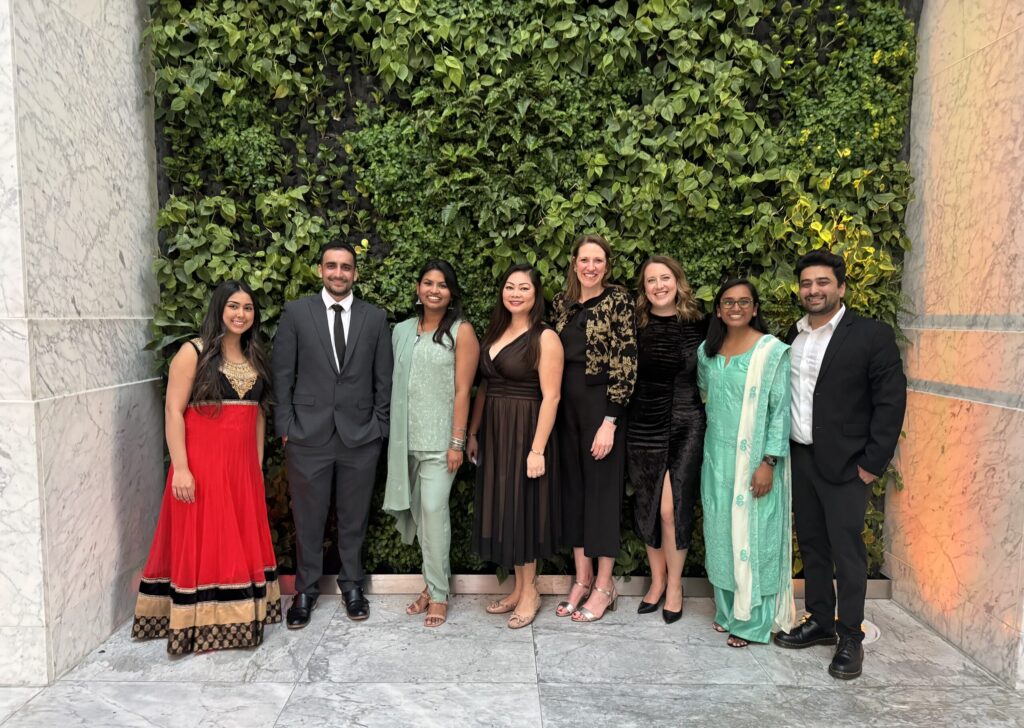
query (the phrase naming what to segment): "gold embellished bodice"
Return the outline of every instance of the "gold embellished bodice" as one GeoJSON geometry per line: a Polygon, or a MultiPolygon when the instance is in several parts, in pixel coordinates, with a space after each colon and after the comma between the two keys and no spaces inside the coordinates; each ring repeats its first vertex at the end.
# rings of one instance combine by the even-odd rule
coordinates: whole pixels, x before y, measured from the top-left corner
{"type": "MultiPolygon", "coordinates": [[[[237,363],[222,360],[219,370],[222,375],[221,384],[221,399],[228,401],[259,401],[262,394],[264,384],[260,379],[257,372],[248,361],[237,363]]],[[[201,338],[194,338],[190,342],[198,353],[202,352],[203,344],[201,338]]]]}

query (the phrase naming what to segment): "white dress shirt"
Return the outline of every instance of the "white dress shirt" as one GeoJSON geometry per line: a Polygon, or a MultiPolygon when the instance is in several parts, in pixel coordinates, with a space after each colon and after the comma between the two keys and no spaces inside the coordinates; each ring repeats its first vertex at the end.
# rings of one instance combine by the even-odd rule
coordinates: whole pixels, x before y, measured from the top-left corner
{"type": "Polygon", "coordinates": [[[841,305],[836,314],[825,324],[815,329],[811,328],[807,314],[796,323],[798,333],[791,346],[791,439],[798,443],[809,445],[813,443],[813,415],[814,393],[823,357],[834,332],[845,312],[845,305],[841,305]]]}
{"type": "Polygon", "coordinates": [[[341,317],[343,328],[343,335],[347,346],[347,339],[350,328],[350,322],[351,308],[354,297],[351,292],[343,299],[339,301],[334,300],[324,287],[321,292],[321,297],[326,308],[327,319],[330,337],[332,344],[331,349],[338,372],[342,369],[337,359],[337,353],[333,345],[334,339],[334,329],[335,313],[331,307],[336,304],[340,304],[342,307],[341,317]]]}

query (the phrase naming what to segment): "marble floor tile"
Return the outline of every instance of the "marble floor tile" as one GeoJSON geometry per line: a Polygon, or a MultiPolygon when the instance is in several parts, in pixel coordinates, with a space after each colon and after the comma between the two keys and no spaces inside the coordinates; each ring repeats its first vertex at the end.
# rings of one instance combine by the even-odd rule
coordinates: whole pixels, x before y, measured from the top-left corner
{"type": "Polygon", "coordinates": [[[1021,726],[1007,706],[1011,692],[998,688],[963,687],[954,689],[944,688],[895,687],[871,688],[853,682],[834,689],[778,688],[782,696],[774,707],[777,715],[784,715],[790,725],[813,726],[862,726],[873,725],[897,728],[908,726],[933,728],[947,726],[989,728],[1021,726]]]}
{"type": "Polygon", "coordinates": [[[0,724],[27,703],[32,698],[40,692],[43,688],[27,687],[0,687],[0,724]]]}
{"type": "Polygon", "coordinates": [[[866,604],[865,617],[877,625],[881,633],[879,640],[865,648],[865,674],[860,680],[866,685],[888,686],[892,685],[929,687],[934,686],[990,686],[999,684],[993,676],[948,642],[893,602],[873,599],[866,604]]]}
{"type": "Polygon", "coordinates": [[[677,728],[681,726],[727,726],[731,728],[788,728],[794,725],[777,707],[780,696],[779,689],[768,685],[736,685],[708,686],[698,682],[685,685],[586,685],[559,683],[541,683],[539,687],[544,728],[578,728],[582,726],[614,726],[618,728],[677,728]]]}
{"type": "Polygon", "coordinates": [[[569,617],[558,617],[555,613],[555,605],[565,597],[545,597],[543,608],[534,624],[534,631],[547,633],[553,631],[572,633],[577,629],[602,631],[609,630],[629,635],[639,640],[661,642],[666,641],[684,645],[702,645],[719,647],[725,645],[726,636],[716,632],[711,627],[715,612],[713,600],[705,598],[688,598],[684,600],[683,615],[680,620],[670,625],[664,622],[660,610],[651,614],[639,615],[636,611],[642,597],[619,597],[616,612],[606,613],[599,622],[588,624],[573,623],[569,617]]]}
{"type": "Polygon", "coordinates": [[[536,682],[536,667],[530,629],[509,630],[503,617],[485,614],[484,607],[490,599],[484,596],[465,596],[452,598],[447,623],[437,628],[424,628],[422,615],[408,617],[404,610],[413,597],[406,595],[379,595],[370,598],[370,618],[363,622],[350,622],[341,608],[327,629],[323,639],[307,665],[304,681],[387,683],[536,682]]]}
{"type": "Polygon", "coordinates": [[[304,728],[310,726],[358,726],[367,728],[405,726],[449,728],[454,725],[462,727],[541,726],[541,709],[537,684],[507,683],[500,684],[462,682],[458,684],[378,684],[339,685],[331,683],[310,683],[298,685],[287,703],[275,728],[304,728]]]}
{"type": "MultiPolygon", "coordinates": [[[[66,675],[66,679],[74,681],[156,682],[272,682],[293,683],[298,680],[341,604],[341,597],[322,597],[312,616],[310,625],[300,630],[288,630],[283,623],[266,626],[262,645],[254,649],[217,651],[199,655],[171,656],[166,653],[166,640],[135,641],[130,638],[131,621],[122,626],[110,639],[90,654],[66,675]]],[[[284,607],[291,602],[286,596],[284,607]]]]}
{"type": "Polygon", "coordinates": [[[713,607],[710,599],[689,599],[685,602],[683,619],[667,626],[659,615],[636,615],[639,598],[622,599],[617,610],[604,616],[598,623],[580,624],[554,615],[554,603],[533,626],[540,682],[565,683],[620,683],[685,685],[690,683],[713,684],[771,684],[771,680],[752,654],[770,646],[756,645],[746,649],[729,648],[724,636],[712,630],[713,607]]]}
{"type": "Polygon", "coordinates": [[[46,689],[4,723],[4,728],[89,728],[100,726],[107,728],[272,728],[293,689],[292,683],[249,685],[206,683],[85,683],[61,681],[46,689]]]}

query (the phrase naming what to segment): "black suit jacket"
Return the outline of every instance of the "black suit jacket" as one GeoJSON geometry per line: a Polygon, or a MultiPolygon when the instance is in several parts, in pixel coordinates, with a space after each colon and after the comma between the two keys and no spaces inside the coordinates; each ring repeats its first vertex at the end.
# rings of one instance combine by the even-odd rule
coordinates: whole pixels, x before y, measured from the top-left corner
{"type": "MultiPolygon", "coordinates": [[[[907,382],[892,328],[881,322],[861,317],[847,309],[834,332],[823,357],[814,392],[813,409],[813,458],[821,474],[831,482],[842,483],[857,477],[857,466],[877,476],[882,475],[892,458],[901,432],[906,406],[907,382]]],[[[798,333],[795,323],[787,333],[786,342],[792,345],[798,333]]]]}
{"type": "Polygon", "coordinates": [[[316,446],[325,445],[336,430],[347,447],[357,447],[388,435],[393,358],[390,332],[383,310],[356,298],[352,304],[344,359],[340,372],[335,368],[333,343],[330,337],[325,306],[318,293],[286,304],[273,345],[272,372],[276,401],[274,423],[276,436],[287,436],[294,444],[316,446]]]}

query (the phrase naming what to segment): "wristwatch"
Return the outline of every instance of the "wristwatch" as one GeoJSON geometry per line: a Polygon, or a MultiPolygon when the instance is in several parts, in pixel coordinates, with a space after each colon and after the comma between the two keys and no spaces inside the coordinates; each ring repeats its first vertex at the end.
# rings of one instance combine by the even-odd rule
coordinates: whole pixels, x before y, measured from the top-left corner
{"type": "Polygon", "coordinates": [[[612,424],[615,425],[618,419],[614,416],[608,415],[604,417],[604,422],[607,422],[612,424]]]}
{"type": "Polygon", "coordinates": [[[770,455],[765,455],[761,461],[767,464],[771,467],[775,467],[778,461],[777,457],[770,455]]]}

